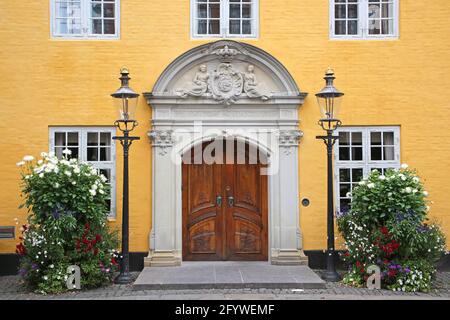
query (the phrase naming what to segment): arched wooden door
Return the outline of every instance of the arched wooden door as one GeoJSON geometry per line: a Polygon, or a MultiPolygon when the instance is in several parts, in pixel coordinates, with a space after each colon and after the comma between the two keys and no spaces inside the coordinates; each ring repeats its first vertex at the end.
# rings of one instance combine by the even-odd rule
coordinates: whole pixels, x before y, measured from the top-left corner
{"type": "MultiPolygon", "coordinates": [[[[256,158],[249,156],[251,147],[245,143],[245,157],[239,156],[237,152],[242,151],[234,140],[231,144],[224,141],[222,151],[214,150],[215,159],[222,159],[222,161],[195,163],[193,154],[186,157],[182,167],[183,237],[183,260],[267,260],[268,254],[267,175],[261,175],[261,169],[265,166],[258,152],[256,158]],[[232,148],[231,157],[235,161],[225,161],[226,157],[230,157],[230,148],[232,148]]],[[[203,143],[203,151],[213,142],[203,143]]]]}

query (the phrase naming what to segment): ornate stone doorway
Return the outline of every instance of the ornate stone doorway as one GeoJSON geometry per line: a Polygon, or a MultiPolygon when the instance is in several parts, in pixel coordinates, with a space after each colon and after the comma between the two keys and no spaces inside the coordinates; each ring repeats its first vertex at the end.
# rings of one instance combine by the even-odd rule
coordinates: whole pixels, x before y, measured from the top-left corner
{"type": "Polygon", "coordinates": [[[238,139],[263,150],[268,157],[267,170],[267,196],[268,234],[267,253],[269,261],[274,264],[302,264],[307,262],[302,250],[302,237],[299,222],[298,165],[298,145],[302,132],[298,130],[298,109],[307,94],[302,93],[289,73],[280,62],[266,52],[251,45],[230,41],[220,41],[197,47],[185,53],[173,61],[160,76],[152,91],[144,94],[152,111],[152,128],[149,132],[152,144],[152,228],[150,234],[150,252],[145,261],[145,266],[162,266],[179,265],[183,258],[183,219],[182,182],[183,178],[182,159],[186,151],[212,139],[238,139]]]}

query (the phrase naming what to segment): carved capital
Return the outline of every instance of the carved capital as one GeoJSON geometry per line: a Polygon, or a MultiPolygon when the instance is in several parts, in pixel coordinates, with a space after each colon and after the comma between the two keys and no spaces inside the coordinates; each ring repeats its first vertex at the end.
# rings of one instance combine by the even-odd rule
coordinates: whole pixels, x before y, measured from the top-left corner
{"type": "Polygon", "coordinates": [[[299,139],[303,136],[303,132],[299,130],[280,130],[279,132],[278,139],[279,145],[285,147],[290,146],[294,146],[298,145],[299,139]]]}
{"type": "Polygon", "coordinates": [[[158,148],[159,150],[158,154],[163,155],[163,156],[167,154],[167,149],[173,146],[174,142],[173,137],[173,130],[152,130],[148,132],[148,135],[152,142],[153,146],[158,148]]]}

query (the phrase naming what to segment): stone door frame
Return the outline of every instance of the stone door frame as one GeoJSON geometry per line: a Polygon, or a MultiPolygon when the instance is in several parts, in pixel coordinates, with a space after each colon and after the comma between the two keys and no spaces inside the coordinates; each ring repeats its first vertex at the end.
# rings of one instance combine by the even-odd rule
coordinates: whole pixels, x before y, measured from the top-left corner
{"type": "Polygon", "coordinates": [[[267,53],[253,46],[232,41],[219,41],[195,48],[182,55],[169,65],[159,78],[151,93],[144,94],[152,111],[152,127],[149,133],[152,146],[152,227],[149,238],[150,246],[149,256],[144,261],[145,266],[174,266],[182,264],[182,169],[181,162],[182,156],[186,151],[211,139],[232,137],[247,142],[265,151],[269,156],[269,170],[276,173],[268,176],[268,217],[269,221],[268,240],[268,257],[271,264],[303,264],[307,262],[302,250],[302,235],[299,222],[298,161],[298,143],[302,135],[299,129],[298,107],[303,104],[306,93],[301,93],[288,71],[274,58],[267,53]],[[263,100],[256,94],[238,94],[231,102],[218,99],[209,95],[180,97],[174,93],[183,80],[183,74],[187,73],[204,63],[214,64],[216,62],[241,67],[250,63],[258,68],[258,76],[268,82],[267,87],[273,88],[269,99],[263,100]],[[260,132],[271,132],[266,134],[260,132]]]}

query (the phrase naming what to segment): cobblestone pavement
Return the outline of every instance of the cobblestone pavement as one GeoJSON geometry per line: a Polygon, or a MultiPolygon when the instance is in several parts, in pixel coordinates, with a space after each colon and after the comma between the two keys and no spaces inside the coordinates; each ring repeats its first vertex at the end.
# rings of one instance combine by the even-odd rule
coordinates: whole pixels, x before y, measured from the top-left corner
{"type": "MultiPolygon", "coordinates": [[[[0,277],[0,300],[39,299],[63,300],[70,299],[100,299],[105,300],[116,299],[149,300],[157,299],[162,300],[201,300],[205,299],[218,300],[234,300],[249,299],[253,300],[264,299],[270,300],[297,299],[355,299],[359,300],[378,299],[450,299],[450,272],[439,272],[434,283],[434,289],[429,293],[412,293],[396,292],[385,290],[372,290],[348,287],[340,283],[327,283],[326,289],[215,289],[189,290],[145,290],[139,291],[133,290],[131,285],[114,285],[92,290],[84,290],[56,295],[41,295],[27,292],[18,276],[6,276],[0,277]]],[[[137,278],[138,273],[132,274],[137,278]]]]}

